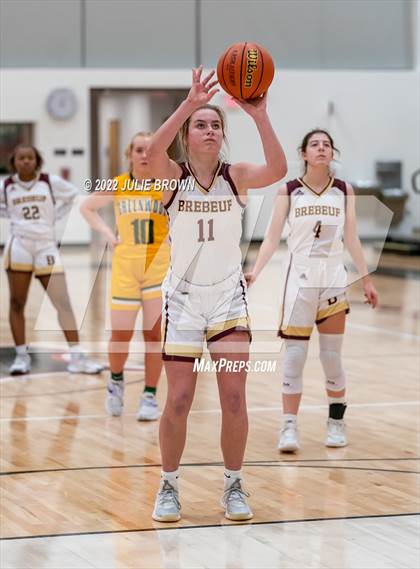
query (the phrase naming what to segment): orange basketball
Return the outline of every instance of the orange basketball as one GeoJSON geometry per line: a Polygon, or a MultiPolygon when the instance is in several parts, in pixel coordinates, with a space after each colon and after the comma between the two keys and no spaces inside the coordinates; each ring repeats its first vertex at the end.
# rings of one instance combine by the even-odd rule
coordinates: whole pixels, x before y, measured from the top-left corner
{"type": "Polygon", "coordinates": [[[230,46],[222,55],[219,59],[217,67],[217,74],[219,82],[223,89],[234,97],[242,100],[257,98],[267,91],[274,77],[274,65],[272,57],[266,49],[255,43],[247,42],[242,42],[230,46]]]}

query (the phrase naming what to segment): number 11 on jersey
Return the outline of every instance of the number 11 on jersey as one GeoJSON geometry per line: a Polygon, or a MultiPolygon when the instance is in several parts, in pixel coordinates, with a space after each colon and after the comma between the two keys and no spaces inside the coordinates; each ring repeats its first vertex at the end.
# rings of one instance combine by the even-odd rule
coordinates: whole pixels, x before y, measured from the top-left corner
{"type": "Polygon", "coordinates": [[[198,242],[213,241],[214,241],[213,225],[214,221],[213,219],[209,219],[207,223],[208,223],[208,237],[209,238],[205,239],[204,230],[204,220],[200,218],[197,222],[199,227],[199,235],[198,242]]]}

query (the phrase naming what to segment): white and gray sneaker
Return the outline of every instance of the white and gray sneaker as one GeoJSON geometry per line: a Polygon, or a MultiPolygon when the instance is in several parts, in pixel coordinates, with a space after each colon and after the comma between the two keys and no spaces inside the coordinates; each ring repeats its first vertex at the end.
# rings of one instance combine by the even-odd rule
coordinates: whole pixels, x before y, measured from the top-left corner
{"type": "Polygon", "coordinates": [[[110,379],[107,385],[107,395],[105,405],[106,410],[109,415],[114,416],[119,416],[122,414],[124,401],[124,380],[117,381],[110,379]]]}
{"type": "Polygon", "coordinates": [[[327,436],[325,442],[325,446],[330,447],[343,447],[347,445],[347,440],[344,419],[337,420],[329,418],[327,422],[327,436]]]}
{"type": "Polygon", "coordinates": [[[71,353],[69,363],[66,370],[70,373],[79,373],[84,374],[95,375],[101,373],[105,368],[105,366],[96,362],[89,360],[84,353],[81,352],[77,353],[71,353]]]}
{"type": "Polygon", "coordinates": [[[159,413],[158,404],[156,398],[154,394],[150,392],[144,392],[141,397],[138,411],[136,417],[138,421],[156,421],[159,417],[159,413]]]}
{"type": "Polygon", "coordinates": [[[225,511],[225,518],[236,521],[252,519],[253,514],[248,504],[246,499],[250,495],[242,488],[241,479],[237,479],[225,490],[220,502],[225,511]]]}
{"type": "Polygon", "coordinates": [[[178,490],[170,484],[169,480],[162,480],[159,491],[156,497],[154,509],[151,517],[156,521],[163,522],[175,522],[181,520],[181,508],[178,490]]]}
{"type": "Polygon", "coordinates": [[[9,369],[10,375],[22,375],[30,373],[31,363],[31,359],[29,354],[25,353],[26,354],[17,354],[12,364],[9,369]]]}
{"type": "Polygon", "coordinates": [[[292,453],[296,452],[299,448],[299,443],[297,426],[296,422],[292,421],[286,421],[283,429],[281,432],[279,441],[278,445],[278,449],[282,452],[287,453],[292,453]]]}

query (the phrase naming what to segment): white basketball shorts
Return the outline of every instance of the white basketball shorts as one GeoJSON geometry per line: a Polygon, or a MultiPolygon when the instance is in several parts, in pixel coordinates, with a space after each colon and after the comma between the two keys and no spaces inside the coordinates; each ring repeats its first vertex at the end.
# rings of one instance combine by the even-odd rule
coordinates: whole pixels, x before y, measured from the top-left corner
{"type": "Polygon", "coordinates": [[[315,323],[318,324],[330,317],[341,312],[349,313],[349,304],[346,297],[347,279],[347,273],[341,259],[305,257],[292,254],[287,259],[284,270],[282,303],[279,330],[278,335],[284,338],[305,340],[309,339],[315,323]]]}
{"type": "Polygon", "coordinates": [[[23,238],[25,237],[11,235],[9,238],[5,247],[4,260],[4,268],[9,271],[26,272],[32,272],[37,276],[48,275],[54,273],[63,273],[63,268],[57,246],[55,242],[50,240],[23,238]]]}
{"type": "Polygon", "coordinates": [[[213,342],[235,331],[246,331],[251,341],[251,335],[247,301],[247,286],[241,270],[239,270],[225,280],[212,285],[196,285],[177,277],[170,269],[162,285],[162,297],[163,303],[162,322],[163,360],[171,360],[192,361],[201,357],[203,350],[203,341],[213,342]]]}

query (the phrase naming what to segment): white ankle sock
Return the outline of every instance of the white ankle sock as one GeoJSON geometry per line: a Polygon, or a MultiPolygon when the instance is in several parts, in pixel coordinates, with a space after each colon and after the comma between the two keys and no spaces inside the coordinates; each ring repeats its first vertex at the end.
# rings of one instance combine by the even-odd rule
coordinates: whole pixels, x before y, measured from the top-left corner
{"type": "Polygon", "coordinates": [[[345,396],[341,397],[334,397],[328,396],[328,403],[329,405],[337,403],[346,404],[346,398],[345,396]]]}
{"type": "Polygon", "coordinates": [[[224,475],[224,486],[225,490],[229,488],[234,482],[235,480],[240,479],[241,479],[241,470],[230,470],[225,468],[224,475]]]}
{"type": "Polygon", "coordinates": [[[27,353],[27,345],[25,344],[21,345],[17,345],[15,346],[16,354],[19,355],[26,355],[27,353]]]}
{"type": "Polygon", "coordinates": [[[283,416],[285,425],[287,423],[291,423],[297,424],[297,415],[295,414],[284,414],[283,416]]]}
{"type": "Polygon", "coordinates": [[[81,344],[74,344],[69,347],[70,354],[72,356],[80,353],[81,352],[80,345],[81,344]]]}
{"type": "Polygon", "coordinates": [[[161,481],[167,480],[177,491],[178,489],[178,483],[177,481],[179,477],[179,468],[175,471],[169,472],[161,471],[161,481]]]}

